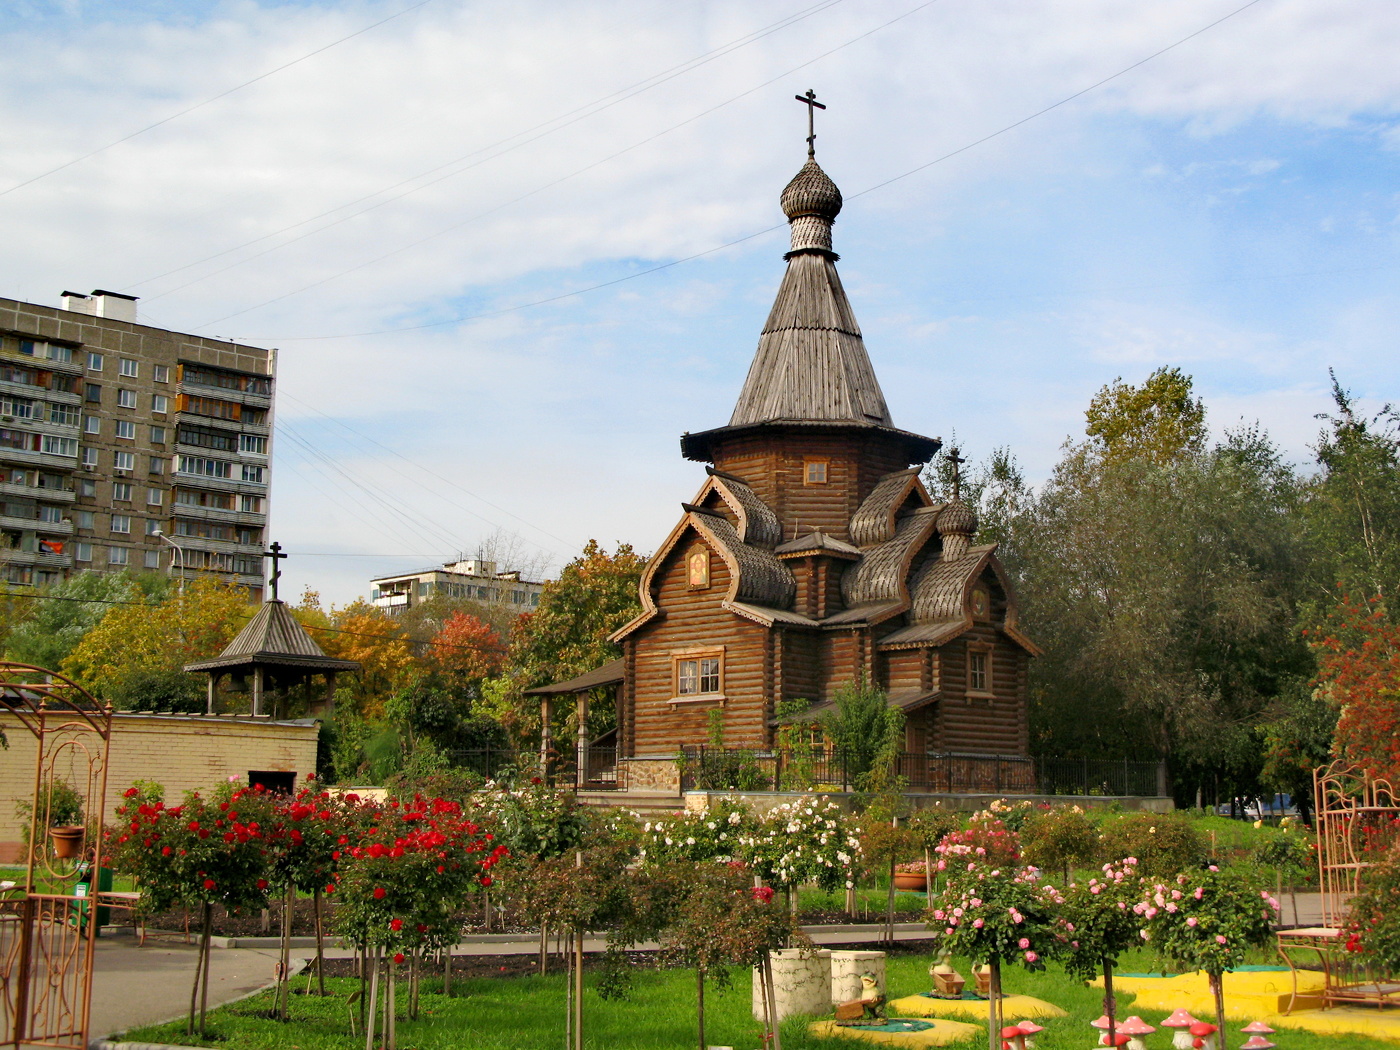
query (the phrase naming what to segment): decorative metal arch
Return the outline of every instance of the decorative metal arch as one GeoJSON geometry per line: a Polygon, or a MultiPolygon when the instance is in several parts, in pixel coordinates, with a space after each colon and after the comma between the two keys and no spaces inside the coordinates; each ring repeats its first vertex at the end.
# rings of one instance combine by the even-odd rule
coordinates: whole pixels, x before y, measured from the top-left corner
{"type": "Polygon", "coordinates": [[[96,887],[102,864],[102,840],[113,711],[65,675],[31,665],[0,661],[0,709],[10,712],[32,735],[35,742],[34,790],[31,800],[25,883],[21,891],[0,900],[0,1046],[33,1045],[85,1050],[88,1041],[94,940],[98,919],[96,887]],[[83,819],[78,860],[89,864],[91,895],[79,896],[74,885],[69,892],[38,892],[42,881],[52,891],[78,876],[78,863],[65,864],[51,846],[48,830],[52,824],[53,785],[63,778],[83,796],[83,819]]]}
{"type": "Polygon", "coordinates": [[[1365,771],[1340,760],[1314,771],[1319,874],[1324,926],[1339,927],[1346,917],[1346,902],[1358,889],[1365,872],[1374,862],[1377,847],[1383,845],[1375,836],[1387,837],[1395,834],[1396,818],[1400,818],[1400,798],[1389,781],[1372,777],[1365,771]]]}

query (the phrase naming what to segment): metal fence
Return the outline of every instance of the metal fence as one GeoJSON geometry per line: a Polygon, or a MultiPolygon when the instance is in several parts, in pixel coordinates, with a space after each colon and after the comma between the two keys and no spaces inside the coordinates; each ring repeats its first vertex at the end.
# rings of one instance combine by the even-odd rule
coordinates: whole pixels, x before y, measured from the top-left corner
{"type": "MultiPolygon", "coordinates": [[[[954,794],[1023,794],[1093,796],[1155,796],[1168,792],[1162,763],[1124,759],[1080,759],[952,753],[930,754],[904,752],[895,758],[895,771],[909,791],[954,794]]],[[[681,763],[683,788],[717,790],[852,790],[867,760],[838,751],[821,751],[808,755],[699,746],[684,748],[681,763]]]]}
{"type": "MultiPolygon", "coordinates": [[[[524,778],[539,777],[550,785],[567,786],[577,785],[577,753],[573,751],[551,753],[543,764],[538,751],[503,748],[487,748],[471,750],[450,750],[447,757],[455,768],[471,770],[486,779],[512,782],[524,778]]],[[[586,750],[583,788],[587,790],[626,790],[626,764],[618,762],[615,747],[594,747],[586,750]]]]}

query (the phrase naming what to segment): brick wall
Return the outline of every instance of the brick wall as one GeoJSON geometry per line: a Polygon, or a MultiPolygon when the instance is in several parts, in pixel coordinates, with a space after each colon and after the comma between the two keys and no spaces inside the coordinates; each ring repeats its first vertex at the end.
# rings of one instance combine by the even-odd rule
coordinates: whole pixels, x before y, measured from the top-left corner
{"type": "MultiPolygon", "coordinates": [[[[232,775],[243,777],[251,770],[296,772],[299,782],[315,768],[317,725],[246,718],[223,718],[119,713],[114,716],[105,819],[110,821],[124,791],[135,779],[155,780],[165,786],[167,801],[177,802],[187,789],[207,790],[232,775]]],[[[35,760],[35,738],[14,715],[0,710],[0,725],[9,741],[9,750],[0,750],[0,862],[12,862],[21,855],[21,823],[15,812],[15,802],[32,797],[35,760]]],[[[64,777],[76,786],[87,773],[74,768],[64,777]]],[[[59,771],[62,776],[71,762],[59,761],[59,771]]]]}

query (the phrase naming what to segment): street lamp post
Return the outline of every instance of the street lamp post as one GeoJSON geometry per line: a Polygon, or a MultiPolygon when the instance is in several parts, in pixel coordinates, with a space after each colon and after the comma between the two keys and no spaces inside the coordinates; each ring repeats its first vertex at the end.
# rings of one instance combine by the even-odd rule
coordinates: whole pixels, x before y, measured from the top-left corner
{"type": "Polygon", "coordinates": [[[168,544],[173,550],[171,565],[173,570],[178,563],[179,571],[178,577],[179,583],[179,590],[183,593],[185,586],[185,568],[184,549],[172,540],[160,530],[155,530],[153,534],[168,544]]]}

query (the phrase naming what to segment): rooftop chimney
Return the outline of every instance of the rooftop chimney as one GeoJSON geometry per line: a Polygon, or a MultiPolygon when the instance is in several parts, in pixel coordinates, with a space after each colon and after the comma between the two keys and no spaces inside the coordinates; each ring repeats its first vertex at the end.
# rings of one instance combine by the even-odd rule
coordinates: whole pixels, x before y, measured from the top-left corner
{"type": "Polygon", "coordinates": [[[137,321],[137,297],[99,289],[88,295],[65,290],[61,296],[62,308],[69,311],[133,323],[137,321]]]}

